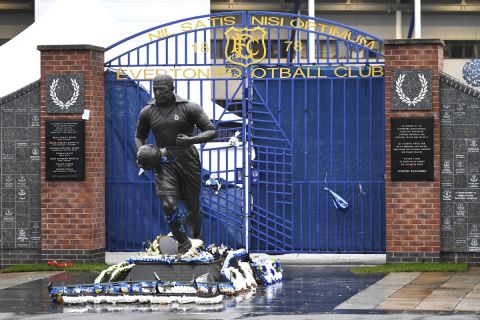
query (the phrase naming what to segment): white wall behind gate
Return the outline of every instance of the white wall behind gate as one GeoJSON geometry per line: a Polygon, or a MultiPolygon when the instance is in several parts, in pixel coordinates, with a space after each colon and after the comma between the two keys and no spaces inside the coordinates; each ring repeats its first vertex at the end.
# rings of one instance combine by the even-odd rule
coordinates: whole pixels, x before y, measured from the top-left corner
{"type": "Polygon", "coordinates": [[[151,27],[175,20],[210,13],[210,0],[184,0],[180,1],[164,0],[36,0],[35,5],[35,23],[7,43],[0,47],[0,68],[4,77],[0,86],[0,97],[7,95],[40,78],[40,55],[37,49],[37,45],[72,44],[88,44],[106,47],[128,36],[151,27]]]}

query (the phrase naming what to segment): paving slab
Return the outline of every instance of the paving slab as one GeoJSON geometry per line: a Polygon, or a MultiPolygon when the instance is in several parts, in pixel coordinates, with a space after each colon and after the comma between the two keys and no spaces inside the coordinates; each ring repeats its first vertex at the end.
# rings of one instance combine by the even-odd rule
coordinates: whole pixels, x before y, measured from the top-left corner
{"type": "Polygon", "coordinates": [[[421,301],[420,299],[414,298],[390,298],[380,303],[376,308],[376,309],[385,310],[413,310],[421,301]]]}
{"type": "Polygon", "coordinates": [[[465,312],[467,311],[480,312],[480,298],[468,299],[470,298],[463,298],[458,304],[455,308],[454,310],[457,311],[465,312]]]}
{"type": "Polygon", "coordinates": [[[63,273],[63,271],[45,271],[43,272],[30,272],[8,273],[0,273],[0,290],[15,286],[40,279],[44,279],[55,275],[63,273]]]}
{"type": "Polygon", "coordinates": [[[361,310],[374,309],[381,303],[400,289],[412,281],[421,274],[417,272],[406,272],[402,273],[390,273],[385,277],[361,292],[336,307],[335,309],[356,309],[361,310]]]}

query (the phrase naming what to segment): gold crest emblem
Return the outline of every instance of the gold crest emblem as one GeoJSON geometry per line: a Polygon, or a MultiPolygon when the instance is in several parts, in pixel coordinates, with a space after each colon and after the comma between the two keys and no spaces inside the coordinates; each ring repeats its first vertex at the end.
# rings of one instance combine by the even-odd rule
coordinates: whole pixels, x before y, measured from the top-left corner
{"type": "Polygon", "coordinates": [[[225,47],[225,55],[226,59],[229,63],[239,65],[245,67],[259,62],[266,57],[267,51],[265,41],[266,29],[258,26],[253,28],[242,28],[230,27],[225,33],[227,41],[225,47]]]}

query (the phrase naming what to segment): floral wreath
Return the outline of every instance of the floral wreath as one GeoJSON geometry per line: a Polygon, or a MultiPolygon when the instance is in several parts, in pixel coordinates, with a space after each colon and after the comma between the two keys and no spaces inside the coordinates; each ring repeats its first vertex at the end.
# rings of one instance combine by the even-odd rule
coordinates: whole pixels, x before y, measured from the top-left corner
{"type": "Polygon", "coordinates": [[[422,86],[419,95],[412,99],[411,99],[405,95],[402,88],[403,82],[405,78],[405,74],[401,74],[397,79],[395,83],[395,89],[398,96],[401,101],[408,104],[408,106],[412,105],[414,106],[419,103],[425,98],[426,94],[428,91],[428,83],[423,74],[419,74],[418,76],[422,86]]]}
{"type": "Polygon", "coordinates": [[[52,98],[53,103],[58,106],[62,109],[67,109],[75,104],[78,98],[80,89],[76,79],[70,79],[74,90],[72,97],[66,102],[65,103],[60,100],[57,96],[56,91],[58,84],[59,79],[54,79],[51,84],[50,87],[49,93],[51,98],[52,98]]]}

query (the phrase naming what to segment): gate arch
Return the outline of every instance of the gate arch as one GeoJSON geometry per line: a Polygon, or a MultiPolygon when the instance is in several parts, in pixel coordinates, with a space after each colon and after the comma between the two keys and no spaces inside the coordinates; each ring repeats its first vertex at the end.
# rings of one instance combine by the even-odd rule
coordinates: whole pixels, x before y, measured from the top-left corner
{"type": "Polygon", "coordinates": [[[253,251],[274,253],[297,252],[381,252],[385,250],[384,142],[383,67],[382,40],[361,30],[323,19],[293,14],[251,11],[210,14],[176,21],[154,27],[128,37],[108,47],[106,53],[106,168],[107,251],[135,251],[166,228],[150,174],[136,176],[134,133],[138,113],[151,96],[151,80],[156,74],[170,73],[175,79],[177,93],[202,105],[220,134],[215,141],[199,147],[205,180],[211,172],[220,175],[223,187],[217,195],[204,186],[202,193],[202,208],[206,214],[203,238],[206,243],[221,242],[233,247],[246,247],[253,251]],[[325,185],[342,195],[351,205],[346,212],[337,212],[324,189],[325,185]],[[227,143],[239,131],[238,145],[227,143]]]}

